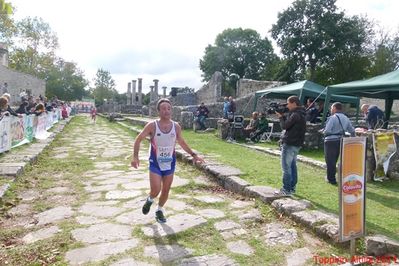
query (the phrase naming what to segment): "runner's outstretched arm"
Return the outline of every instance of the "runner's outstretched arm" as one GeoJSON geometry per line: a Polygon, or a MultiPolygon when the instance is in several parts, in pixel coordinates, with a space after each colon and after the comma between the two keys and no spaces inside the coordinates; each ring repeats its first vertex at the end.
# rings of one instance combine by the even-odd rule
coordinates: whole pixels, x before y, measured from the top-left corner
{"type": "Polygon", "coordinates": [[[176,140],[182,148],[182,149],[188,153],[193,157],[194,161],[194,163],[204,163],[205,161],[194,152],[192,150],[185,141],[182,136],[181,132],[181,128],[179,124],[177,122],[176,124],[176,140]]]}

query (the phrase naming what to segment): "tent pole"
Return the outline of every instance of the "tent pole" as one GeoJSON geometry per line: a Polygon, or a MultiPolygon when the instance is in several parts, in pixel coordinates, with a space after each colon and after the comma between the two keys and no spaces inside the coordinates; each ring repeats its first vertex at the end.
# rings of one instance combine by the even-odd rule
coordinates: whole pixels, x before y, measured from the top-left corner
{"type": "Polygon", "coordinates": [[[257,94],[255,93],[254,105],[253,112],[257,111],[256,110],[258,99],[259,98],[257,94]]]}
{"type": "Polygon", "coordinates": [[[356,116],[356,125],[358,125],[359,116],[360,108],[360,99],[359,97],[357,101],[356,116]]]}
{"type": "Polygon", "coordinates": [[[327,115],[327,113],[330,108],[330,94],[331,94],[329,89],[328,88],[327,86],[327,91],[325,99],[323,111],[322,122],[321,121],[322,126],[324,126],[327,115]]]}
{"type": "Polygon", "coordinates": [[[393,104],[393,98],[391,97],[389,97],[385,99],[385,122],[383,128],[387,129],[388,128],[388,124],[390,119],[391,112],[393,104]]]}

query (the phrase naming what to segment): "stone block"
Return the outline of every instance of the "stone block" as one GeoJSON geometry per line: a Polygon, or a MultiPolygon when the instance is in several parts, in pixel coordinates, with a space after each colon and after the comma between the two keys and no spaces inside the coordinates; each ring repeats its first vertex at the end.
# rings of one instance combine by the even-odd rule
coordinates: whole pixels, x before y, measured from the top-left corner
{"type": "Polygon", "coordinates": [[[23,170],[27,163],[25,162],[20,162],[18,163],[0,163],[0,175],[5,176],[18,176],[23,173],[23,170]]]}
{"type": "Polygon", "coordinates": [[[270,203],[277,199],[281,198],[281,196],[276,196],[273,192],[277,190],[275,188],[264,186],[249,186],[244,188],[244,195],[250,197],[254,198],[258,198],[264,202],[269,203],[270,203]]]}
{"type": "Polygon", "coordinates": [[[6,183],[8,184],[2,184],[4,185],[0,186],[0,199],[1,199],[9,188],[10,186],[10,184],[6,183]]]}
{"type": "Polygon", "coordinates": [[[339,226],[338,224],[334,224],[328,223],[318,226],[316,226],[316,233],[323,237],[333,240],[336,243],[340,242],[339,241],[339,226]]]}
{"type": "Polygon", "coordinates": [[[333,223],[338,224],[338,218],[334,217],[332,214],[328,214],[320,211],[314,210],[309,211],[305,210],[305,211],[294,212],[290,215],[294,220],[302,224],[312,228],[318,225],[320,225],[328,223],[333,223]]]}
{"type": "Polygon", "coordinates": [[[242,174],[240,170],[236,168],[230,166],[220,165],[207,165],[206,167],[206,171],[212,175],[218,177],[234,176],[238,176],[242,174]]]}
{"type": "Polygon", "coordinates": [[[275,208],[280,212],[282,212],[288,215],[292,214],[294,212],[303,211],[310,207],[311,206],[310,202],[309,202],[305,200],[296,200],[289,198],[285,198],[281,199],[278,199],[273,201],[271,205],[275,208]]]}
{"type": "Polygon", "coordinates": [[[399,242],[393,240],[381,235],[374,235],[376,236],[372,236],[366,237],[366,251],[367,255],[377,256],[388,255],[394,255],[399,256],[399,242]]]}
{"type": "Polygon", "coordinates": [[[246,181],[236,176],[228,176],[224,178],[224,188],[228,190],[236,193],[243,194],[245,187],[247,187],[251,185],[246,181]]]}

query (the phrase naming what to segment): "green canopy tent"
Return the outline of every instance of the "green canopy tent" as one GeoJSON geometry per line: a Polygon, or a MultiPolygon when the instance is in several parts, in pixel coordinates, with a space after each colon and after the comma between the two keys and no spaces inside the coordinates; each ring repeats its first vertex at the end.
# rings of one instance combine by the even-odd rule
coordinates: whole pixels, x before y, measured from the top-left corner
{"type": "MultiPolygon", "coordinates": [[[[305,98],[309,97],[313,98],[326,99],[326,88],[316,83],[306,80],[274,88],[270,88],[258,91],[255,94],[255,99],[254,110],[256,110],[257,103],[259,98],[266,95],[269,98],[283,98],[285,99],[293,95],[297,95],[302,103],[304,102],[305,98]]],[[[359,98],[357,97],[341,95],[332,95],[331,99],[345,103],[351,103],[359,108],[359,98]]]]}
{"type": "MultiPolygon", "coordinates": [[[[399,69],[391,72],[368,79],[364,80],[355,81],[329,86],[327,88],[327,92],[325,102],[325,106],[329,106],[329,101],[333,99],[332,95],[340,94],[341,95],[364,97],[372,98],[385,99],[385,117],[387,122],[389,120],[394,99],[399,99],[399,69]]],[[[324,124],[326,117],[326,112],[324,112],[322,120],[324,124]]]]}

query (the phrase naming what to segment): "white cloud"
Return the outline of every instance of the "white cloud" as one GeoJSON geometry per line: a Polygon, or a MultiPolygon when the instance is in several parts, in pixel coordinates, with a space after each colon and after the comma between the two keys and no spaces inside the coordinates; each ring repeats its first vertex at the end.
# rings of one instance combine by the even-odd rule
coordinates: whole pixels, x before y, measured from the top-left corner
{"type": "MultiPolygon", "coordinates": [[[[128,82],[139,77],[143,77],[144,89],[148,89],[154,78],[159,79],[162,86],[187,86],[197,88],[201,87],[201,73],[199,69],[199,60],[203,55],[206,45],[213,44],[217,35],[225,29],[238,27],[256,29],[261,35],[270,37],[268,32],[277,19],[277,13],[286,9],[293,0],[266,1],[260,0],[239,1],[235,0],[209,0],[195,1],[173,0],[158,0],[136,1],[116,0],[110,1],[96,0],[56,0],[10,0],[17,8],[16,17],[39,16],[49,23],[58,36],[60,44],[59,55],[68,60],[77,62],[79,67],[84,70],[88,79],[92,80],[98,68],[103,68],[110,71],[117,84],[118,91],[125,92],[128,82]]],[[[391,0],[338,0],[336,5],[347,10],[350,15],[363,13],[381,22],[386,27],[396,29],[399,24],[399,17],[396,13],[399,8],[399,1],[391,0]]]]}

